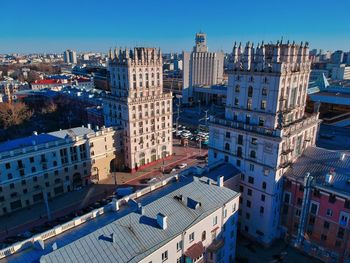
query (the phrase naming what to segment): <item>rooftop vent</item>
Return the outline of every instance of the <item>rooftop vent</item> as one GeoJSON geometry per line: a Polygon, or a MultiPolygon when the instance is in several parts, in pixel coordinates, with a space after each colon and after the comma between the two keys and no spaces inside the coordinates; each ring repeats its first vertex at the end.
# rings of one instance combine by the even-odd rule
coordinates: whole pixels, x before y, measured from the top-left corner
{"type": "Polygon", "coordinates": [[[221,175],[217,177],[217,184],[219,187],[223,187],[224,185],[224,176],[221,176],[221,175]]]}
{"type": "Polygon", "coordinates": [[[33,131],[33,135],[37,136],[38,134],[38,132],[37,131],[33,131]]]}
{"type": "Polygon", "coordinates": [[[167,216],[163,215],[165,214],[159,213],[157,215],[157,222],[160,228],[164,230],[167,229],[167,216]]]}

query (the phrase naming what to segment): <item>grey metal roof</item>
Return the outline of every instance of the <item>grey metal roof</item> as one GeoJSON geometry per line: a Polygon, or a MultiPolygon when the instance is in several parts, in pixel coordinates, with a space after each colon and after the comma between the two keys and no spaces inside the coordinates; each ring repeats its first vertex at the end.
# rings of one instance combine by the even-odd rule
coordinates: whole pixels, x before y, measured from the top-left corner
{"type": "Polygon", "coordinates": [[[288,177],[296,179],[302,181],[307,173],[314,177],[314,182],[318,187],[335,192],[349,196],[350,192],[350,154],[348,151],[344,152],[340,151],[334,151],[316,147],[308,147],[303,154],[288,170],[285,175],[288,177]],[[326,183],[325,178],[332,168],[335,173],[333,184],[326,183]],[[343,153],[345,154],[343,159],[341,158],[343,153]]]}
{"type": "Polygon", "coordinates": [[[86,128],[82,127],[75,127],[77,128],[72,128],[70,129],[57,131],[49,133],[45,133],[37,135],[34,135],[17,139],[11,140],[6,142],[0,143],[0,152],[4,152],[22,148],[25,147],[36,145],[38,145],[46,143],[63,139],[68,135],[71,134],[76,136],[80,136],[93,132],[93,130],[91,129],[86,128]]]}
{"type": "Polygon", "coordinates": [[[75,241],[61,248],[41,257],[41,262],[137,262],[167,243],[170,240],[179,235],[193,224],[195,224],[235,197],[237,193],[229,189],[203,183],[191,178],[189,181],[173,183],[168,187],[153,192],[138,201],[144,206],[145,210],[144,214],[142,215],[136,211],[136,205],[129,202],[129,213],[123,215],[118,219],[75,241]],[[196,201],[201,203],[200,207],[196,209],[190,208],[180,201],[174,199],[174,195],[182,195],[196,201]],[[168,217],[168,227],[164,230],[158,227],[156,219],[158,213],[162,213],[168,217]],[[111,233],[114,237],[114,242],[111,241],[111,233]]]}

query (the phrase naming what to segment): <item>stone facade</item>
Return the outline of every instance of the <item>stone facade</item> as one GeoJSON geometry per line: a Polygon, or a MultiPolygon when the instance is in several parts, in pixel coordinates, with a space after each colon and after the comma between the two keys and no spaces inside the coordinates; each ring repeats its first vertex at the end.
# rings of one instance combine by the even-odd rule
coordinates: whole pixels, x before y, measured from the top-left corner
{"type": "Polygon", "coordinates": [[[106,98],[104,102],[104,108],[105,122],[107,126],[121,126],[124,130],[125,165],[132,171],[136,170],[140,167],[166,157],[172,154],[172,93],[163,93],[162,62],[162,57],[160,49],[150,48],[135,48],[132,50],[116,50],[109,53],[109,64],[111,95],[106,98]]]}
{"type": "Polygon", "coordinates": [[[56,196],[73,190],[79,187],[108,178],[110,175],[111,166],[117,166],[122,164],[122,131],[114,128],[104,128],[95,131],[84,127],[59,131],[46,134],[41,134],[6,142],[0,145],[0,177],[1,181],[0,188],[0,215],[2,215],[24,207],[29,206],[41,201],[45,198],[52,198],[56,196]]]}
{"type": "Polygon", "coordinates": [[[308,45],[284,44],[280,43],[259,45],[255,48],[248,42],[244,48],[240,45],[235,44],[230,60],[230,67],[225,116],[211,117],[209,152],[209,164],[222,159],[235,165],[242,173],[240,189],[242,194],[240,202],[240,230],[249,236],[265,244],[269,244],[279,236],[279,222],[281,201],[283,186],[282,176],[288,168],[302,153],[307,146],[314,145],[319,124],[318,113],[305,113],[306,98],[311,64],[308,57],[308,45]]]}

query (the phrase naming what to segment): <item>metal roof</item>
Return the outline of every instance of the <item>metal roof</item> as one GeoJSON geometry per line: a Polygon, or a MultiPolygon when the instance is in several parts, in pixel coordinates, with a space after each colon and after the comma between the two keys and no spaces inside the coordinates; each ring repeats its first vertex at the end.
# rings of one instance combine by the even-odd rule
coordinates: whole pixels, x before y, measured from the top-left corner
{"type": "Polygon", "coordinates": [[[153,192],[138,200],[144,208],[144,213],[142,216],[137,210],[136,204],[130,201],[127,208],[130,212],[126,213],[120,212],[112,212],[111,215],[121,214],[118,219],[67,245],[41,257],[41,262],[137,262],[149,255],[182,233],[191,226],[197,223],[238,195],[239,194],[227,188],[207,184],[192,178],[169,185],[169,186],[153,192]],[[201,203],[197,209],[189,208],[186,204],[173,198],[177,195],[181,195],[201,203]],[[167,228],[163,230],[158,226],[156,218],[159,212],[167,216],[167,228]]]}
{"type": "Polygon", "coordinates": [[[314,177],[314,184],[318,187],[323,188],[330,191],[349,196],[350,192],[350,152],[346,151],[334,151],[316,147],[308,147],[304,152],[302,156],[298,158],[296,162],[289,168],[285,175],[288,177],[302,181],[307,173],[314,177]],[[332,170],[334,170],[334,179],[332,184],[327,183],[325,179],[327,174],[332,170]]]}
{"type": "Polygon", "coordinates": [[[77,127],[75,128],[74,128],[47,133],[39,134],[12,140],[6,142],[0,143],[0,153],[13,150],[31,146],[36,145],[38,145],[50,142],[64,139],[67,135],[81,136],[87,134],[94,132],[92,129],[90,129],[83,127],[77,127]]]}

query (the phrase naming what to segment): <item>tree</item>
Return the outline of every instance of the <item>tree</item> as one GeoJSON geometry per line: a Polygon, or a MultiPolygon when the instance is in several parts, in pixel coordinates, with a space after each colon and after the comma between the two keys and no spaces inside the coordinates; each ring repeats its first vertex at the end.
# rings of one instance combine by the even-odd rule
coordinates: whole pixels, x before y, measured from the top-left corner
{"type": "Polygon", "coordinates": [[[33,111],[29,110],[25,103],[20,102],[16,102],[18,103],[0,103],[0,120],[1,126],[5,129],[6,129],[13,126],[22,124],[25,121],[31,118],[33,114],[33,111]]]}

